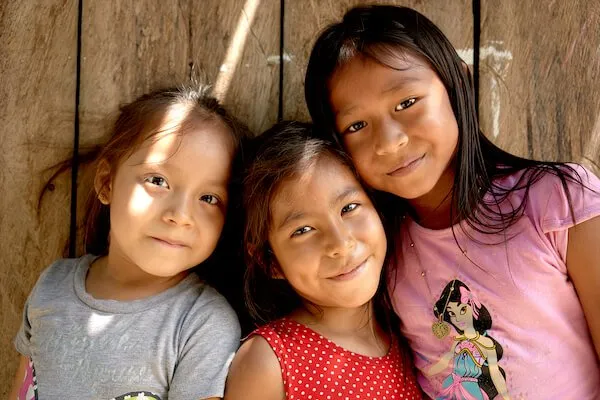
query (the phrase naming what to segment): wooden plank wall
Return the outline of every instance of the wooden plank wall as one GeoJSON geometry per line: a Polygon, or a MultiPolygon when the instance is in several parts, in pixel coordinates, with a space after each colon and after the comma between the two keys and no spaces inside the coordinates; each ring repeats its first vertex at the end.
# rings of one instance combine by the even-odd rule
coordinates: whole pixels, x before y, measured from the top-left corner
{"type": "Polygon", "coordinates": [[[485,132],[502,147],[516,154],[537,159],[569,161],[579,161],[591,167],[599,168],[600,161],[600,3],[596,1],[583,1],[579,2],[555,1],[542,2],[526,1],[484,0],[481,5],[480,68],[480,113],[485,132]]]}
{"type": "Polygon", "coordinates": [[[0,380],[3,384],[0,390],[0,397],[6,398],[18,357],[11,343],[20,323],[22,307],[42,268],[60,255],[69,234],[69,215],[70,181],[68,176],[57,181],[54,190],[45,198],[40,219],[37,212],[38,194],[43,185],[43,171],[57,161],[70,156],[73,150],[75,87],[77,24],[77,0],[34,0],[25,2],[17,1],[0,2],[0,115],[1,138],[0,153],[0,250],[2,257],[0,264],[0,380]]]}
{"type": "MultiPolygon", "coordinates": [[[[3,255],[0,265],[0,365],[0,382],[10,382],[17,357],[11,342],[20,322],[22,306],[41,269],[62,254],[69,231],[70,176],[63,176],[42,203],[41,219],[36,215],[37,196],[44,182],[44,169],[69,156],[73,150],[76,97],[77,23],[82,18],[79,140],[82,147],[100,142],[106,135],[120,105],[154,88],[186,81],[191,76],[211,82],[233,112],[258,133],[277,120],[279,107],[280,0],[126,1],[118,2],[84,1],[82,15],[77,11],[81,0],[0,1],[0,120],[3,131],[0,152],[0,249],[3,255]]],[[[479,29],[480,114],[484,131],[500,146],[520,155],[553,160],[584,161],[587,165],[600,164],[600,3],[589,1],[573,4],[561,1],[538,2],[510,0],[398,0],[385,2],[415,7],[439,25],[469,64],[473,64],[474,26],[479,29]],[[481,20],[473,20],[473,4],[480,5],[481,20]]],[[[308,119],[302,89],[306,61],[316,35],[326,24],[339,18],[347,7],[360,3],[356,0],[289,0],[284,2],[284,46],[282,118],[308,119]]],[[[90,187],[85,180],[79,182],[78,196],[85,196],[90,187]]],[[[9,386],[2,385],[0,397],[5,397],[9,386]]]]}

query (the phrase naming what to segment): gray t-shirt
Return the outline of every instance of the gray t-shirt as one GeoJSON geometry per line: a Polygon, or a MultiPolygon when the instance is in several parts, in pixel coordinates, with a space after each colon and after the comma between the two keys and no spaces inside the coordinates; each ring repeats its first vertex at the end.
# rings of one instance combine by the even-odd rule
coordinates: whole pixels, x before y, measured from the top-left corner
{"type": "Polygon", "coordinates": [[[240,329],[236,314],[227,302],[217,291],[203,283],[192,273],[174,287],[149,298],[127,302],[94,299],[85,289],[85,277],[94,256],[88,255],[78,259],[58,260],[42,273],[25,306],[23,323],[14,343],[18,352],[33,359],[39,397],[44,400],[61,399],[118,399],[130,394],[132,398],[188,400],[223,396],[225,379],[230,362],[239,345],[240,329]]]}

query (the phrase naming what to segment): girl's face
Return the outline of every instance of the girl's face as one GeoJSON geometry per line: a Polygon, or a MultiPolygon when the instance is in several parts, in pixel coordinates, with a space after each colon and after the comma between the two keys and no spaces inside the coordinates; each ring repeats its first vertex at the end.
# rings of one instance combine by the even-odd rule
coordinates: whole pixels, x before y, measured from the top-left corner
{"type": "Polygon", "coordinates": [[[329,82],[330,101],[335,117],[336,129],[340,134],[345,147],[352,157],[360,175],[369,185],[378,190],[388,192],[407,199],[439,200],[447,195],[451,187],[453,174],[450,165],[458,142],[458,126],[444,85],[427,63],[409,54],[393,59],[396,69],[389,68],[369,58],[357,56],[335,72],[329,82]]]}
{"type": "Polygon", "coordinates": [[[154,276],[167,277],[174,276],[206,260],[215,248],[224,224],[227,199],[227,190],[234,147],[227,128],[219,122],[198,123],[182,135],[168,126],[178,122],[167,119],[163,128],[167,131],[147,140],[118,167],[107,189],[111,225],[108,260],[121,268],[132,268],[154,276]]]}
{"type": "Polygon", "coordinates": [[[447,306],[446,311],[450,318],[450,322],[456,327],[463,331],[467,329],[473,329],[473,312],[472,307],[468,304],[452,302],[449,302],[447,306]]]}
{"type": "Polygon", "coordinates": [[[269,234],[269,242],[279,265],[281,274],[275,277],[286,279],[298,294],[306,300],[323,308],[356,308],[368,303],[376,292],[386,252],[386,239],[379,216],[359,183],[348,168],[330,156],[322,156],[317,162],[298,176],[285,181],[278,187],[271,204],[271,228],[269,234]]]}

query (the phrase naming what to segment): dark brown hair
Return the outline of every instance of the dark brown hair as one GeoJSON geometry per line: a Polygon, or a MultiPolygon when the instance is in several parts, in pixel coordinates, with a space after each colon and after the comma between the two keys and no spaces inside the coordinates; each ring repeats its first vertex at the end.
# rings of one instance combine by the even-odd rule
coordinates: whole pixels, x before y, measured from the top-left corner
{"type": "Polygon", "coordinates": [[[281,184],[297,176],[323,157],[331,157],[343,164],[359,179],[350,160],[337,145],[332,142],[317,138],[311,124],[292,121],[285,121],[275,125],[254,140],[249,146],[250,160],[246,170],[243,185],[243,202],[246,215],[244,233],[244,247],[246,259],[246,269],[244,283],[246,306],[255,320],[266,322],[284,316],[303,304],[302,301],[286,280],[272,278],[277,271],[278,265],[268,242],[268,237],[272,222],[271,205],[273,198],[281,184]]]}
{"type": "MultiPolygon", "coordinates": [[[[94,172],[98,161],[104,160],[109,164],[112,175],[125,159],[138,149],[143,142],[161,133],[161,123],[165,115],[175,106],[186,107],[187,114],[177,127],[179,133],[183,133],[195,123],[223,123],[227,128],[237,151],[243,138],[249,135],[247,129],[222,107],[216,99],[209,94],[209,87],[200,85],[183,85],[181,86],[158,90],[141,96],[132,102],[123,106],[114,124],[109,138],[105,143],[82,152],[79,156],[79,162],[92,168],[94,172]]],[[[96,193],[92,188],[87,199],[84,220],[84,249],[87,254],[105,255],[108,251],[108,242],[110,227],[109,206],[101,204],[96,193]]],[[[72,159],[57,165],[56,170],[47,182],[40,196],[40,202],[46,190],[52,185],[54,179],[72,166],[72,159]]],[[[108,185],[108,181],[102,184],[108,185]]]]}

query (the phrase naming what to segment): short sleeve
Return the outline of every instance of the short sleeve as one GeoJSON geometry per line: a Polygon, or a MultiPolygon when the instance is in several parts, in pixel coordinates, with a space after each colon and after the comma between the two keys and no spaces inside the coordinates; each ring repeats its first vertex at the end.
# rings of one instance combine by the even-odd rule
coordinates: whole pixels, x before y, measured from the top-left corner
{"type": "Polygon", "coordinates": [[[35,285],[28,297],[24,306],[23,311],[22,322],[18,332],[14,340],[14,344],[17,351],[24,356],[32,357],[32,352],[30,346],[30,341],[32,333],[32,325],[29,312],[30,306],[35,300],[38,291],[43,291],[44,286],[47,279],[46,279],[52,269],[59,262],[57,261],[42,272],[35,285]]]}
{"type": "Polygon", "coordinates": [[[31,335],[31,324],[29,318],[28,312],[30,299],[32,294],[31,293],[24,306],[22,322],[18,332],[14,340],[14,344],[17,351],[21,354],[25,356],[31,357],[30,343],[31,335]]]}
{"type": "MultiPolygon", "coordinates": [[[[570,164],[578,174],[581,179],[582,185],[567,179],[568,193],[559,178],[552,175],[547,176],[536,191],[538,197],[537,202],[541,201],[544,205],[540,223],[543,233],[548,237],[552,244],[563,260],[566,260],[568,240],[568,229],[575,225],[586,221],[600,215],[600,180],[594,173],[580,165],[570,164]]],[[[529,199],[535,202],[537,199],[529,199]]]]}
{"type": "Polygon", "coordinates": [[[213,397],[224,397],[225,382],[230,364],[240,344],[240,337],[241,331],[237,316],[227,301],[213,290],[210,291],[214,293],[215,298],[192,310],[187,317],[182,329],[179,357],[169,391],[169,400],[180,400],[201,399],[213,397]]]}

